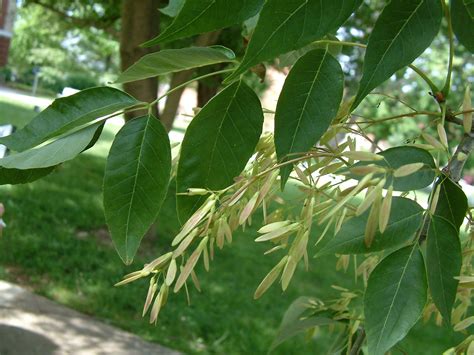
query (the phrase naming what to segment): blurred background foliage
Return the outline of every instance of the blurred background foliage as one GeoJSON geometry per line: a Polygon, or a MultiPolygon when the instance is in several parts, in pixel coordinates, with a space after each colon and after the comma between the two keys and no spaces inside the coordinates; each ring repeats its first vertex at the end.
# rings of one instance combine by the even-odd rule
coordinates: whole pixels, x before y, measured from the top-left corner
{"type": "MultiPolygon", "coordinates": [[[[266,353],[282,314],[292,300],[301,295],[332,296],[323,293],[333,284],[351,284],[350,275],[334,270],[334,259],[320,262],[310,273],[299,272],[294,286],[283,296],[275,289],[264,299],[254,302],[251,296],[260,279],[276,261],[272,256],[262,258],[263,249],[248,239],[254,230],[239,234],[233,247],[218,257],[211,273],[203,275],[203,295],[194,294],[195,303],[187,308],[184,296],[164,314],[158,329],[151,328],[139,316],[144,287],[139,285],[117,290],[110,285],[119,279],[123,272],[104,225],[100,195],[106,152],[116,132],[115,128],[103,133],[103,146],[64,165],[49,177],[30,185],[0,188],[0,196],[6,203],[9,228],[5,232],[0,253],[0,277],[31,285],[39,292],[84,312],[88,312],[138,334],[145,338],[192,353],[266,353]]],[[[66,87],[81,89],[113,82],[121,68],[121,35],[123,18],[130,15],[122,13],[122,5],[126,0],[20,0],[8,67],[0,69],[0,77],[10,86],[30,90],[36,68],[40,68],[40,87],[53,98],[66,87]]],[[[366,99],[354,114],[370,121],[417,110],[437,111],[438,107],[427,86],[411,69],[398,72],[366,99]]],[[[417,116],[370,126],[366,130],[378,145],[391,146],[417,140],[421,129],[433,123],[427,116],[417,116]]],[[[339,40],[366,44],[373,25],[386,1],[366,0],[355,15],[335,34],[339,40]]],[[[428,341],[438,353],[460,340],[457,335],[431,324],[420,323],[402,347],[408,353],[420,353],[428,341]]],[[[174,198],[168,198],[157,226],[156,235],[148,239],[137,264],[146,261],[166,248],[179,227],[175,219],[174,198]]],[[[425,53],[414,63],[426,72],[439,87],[444,82],[448,59],[447,29],[445,24],[439,35],[425,53]]],[[[474,81],[474,65],[471,54],[456,41],[452,92],[450,102],[452,111],[459,111],[466,85],[474,81]]],[[[337,45],[335,51],[346,75],[346,99],[355,94],[362,71],[364,49],[337,45]]],[[[247,39],[251,32],[252,21],[248,21],[245,28],[237,26],[220,31],[213,42],[233,49],[238,56],[243,56],[247,39]]],[[[7,123],[14,117],[19,128],[35,115],[31,103],[18,104],[0,96],[0,122],[7,123]]],[[[246,74],[246,80],[261,96],[272,84],[271,71],[288,72],[288,67],[282,67],[284,57],[266,65],[268,74],[264,82],[254,73],[246,74]]],[[[278,353],[318,353],[321,339],[307,345],[301,337],[283,346],[278,353]]],[[[200,83],[196,91],[201,105],[220,88],[220,77],[212,77],[200,83]]],[[[198,36],[161,45],[161,49],[186,47],[197,43],[198,36]]],[[[462,127],[448,125],[449,140],[456,144],[462,135],[462,127]]],[[[158,30],[166,27],[172,19],[157,12],[149,15],[160,17],[158,30]]],[[[474,156],[466,166],[466,176],[474,176],[474,156]]],[[[161,88],[173,83],[175,75],[160,79],[161,88]]],[[[221,67],[202,68],[189,75],[198,76],[221,67]]],[[[168,1],[157,1],[163,8],[168,1]]],[[[289,204],[297,206],[300,201],[289,204]]]]}
{"type": "MultiPolygon", "coordinates": [[[[2,70],[7,81],[31,85],[35,68],[40,68],[40,86],[56,94],[66,87],[80,89],[105,84],[114,80],[120,69],[120,32],[124,14],[121,14],[121,1],[103,0],[97,1],[87,0],[61,1],[43,0],[24,0],[19,3],[18,17],[15,26],[9,65],[2,70]]],[[[393,116],[410,110],[407,106],[414,107],[418,110],[436,111],[438,105],[431,97],[425,83],[410,69],[400,71],[376,91],[384,95],[371,94],[355,114],[368,118],[393,116]]],[[[366,44],[373,25],[385,1],[366,1],[337,34],[340,40],[366,44]]],[[[376,141],[387,141],[391,145],[416,140],[420,128],[428,124],[427,117],[420,116],[371,126],[366,131],[373,134],[376,141]]],[[[429,48],[414,64],[429,74],[434,82],[441,85],[444,79],[448,56],[447,28],[445,23],[440,34],[429,48]]],[[[474,80],[474,65],[471,54],[461,44],[456,44],[451,105],[452,110],[459,111],[466,84],[474,80]]],[[[354,94],[362,72],[364,49],[345,46],[338,50],[338,58],[343,65],[346,76],[346,97],[354,94]]],[[[245,51],[245,41],[241,34],[248,35],[249,30],[238,26],[220,31],[216,43],[230,47],[240,56],[245,51]]],[[[218,88],[221,77],[213,77],[200,84],[205,88],[212,87],[208,96],[212,96],[218,88]]],[[[182,47],[194,44],[195,37],[165,44],[161,49],[182,47]]],[[[268,87],[268,80],[263,85],[254,74],[249,74],[248,78],[255,89],[261,93],[268,87]]],[[[160,28],[165,28],[172,19],[166,15],[160,14],[160,28]]],[[[449,133],[458,139],[461,132],[457,127],[452,127],[449,133]]],[[[201,75],[219,67],[199,69],[195,75],[201,75]]],[[[169,82],[171,78],[165,78],[160,84],[169,82]]],[[[276,62],[267,65],[279,68],[276,62]]],[[[166,1],[161,1],[161,7],[166,6],[166,1]]],[[[471,159],[468,170],[474,166],[471,159]]],[[[246,24],[252,27],[252,20],[246,24]]]]}
{"type": "Polygon", "coordinates": [[[34,68],[40,68],[40,83],[42,87],[56,93],[61,92],[64,87],[71,87],[79,89],[105,84],[113,78],[119,70],[118,43],[110,33],[93,27],[75,28],[60,19],[60,15],[38,5],[27,6],[23,5],[19,7],[17,20],[15,24],[14,35],[11,46],[9,64],[6,69],[6,80],[27,84],[33,82],[34,68]]]}

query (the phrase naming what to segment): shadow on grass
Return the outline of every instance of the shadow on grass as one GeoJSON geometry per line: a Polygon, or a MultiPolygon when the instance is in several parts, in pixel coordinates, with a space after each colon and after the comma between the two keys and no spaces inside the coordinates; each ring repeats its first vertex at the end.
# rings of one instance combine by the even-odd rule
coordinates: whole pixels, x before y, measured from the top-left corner
{"type": "MultiPolygon", "coordinates": [[[[73,161],[65,164],[48,177],[32,184],[0,188],[0,200],[5,203],[7,212],[5,216],[8,226],[0,243],[0,263],[6,271],[1,272],[12,281],[27,283],[40,293],[71,307],[100,318],[155,342],[190,353],[263,354],[267,352],[283,314],[292,301],[302,295],[315,296],[325,299],[336,294],[329,286],[335,284],[349,288],[354,282],[350,272],[344,274],[335,270],[333,257],[310,260],[311,272],[305,272],[301,266],[285,294],[275,284],[261,300],[254,301],[252,297],[256,287],[269,270],[277,263],[281,256],[274,254],[262,257],[267,246],[254,243],[257,227],[261,222],[261,217],[256,217],[252,228],[235,233],[233,245],[217,252],[208,274],[200,264],[197,269],[203,292],[191,291],[192,306],[188,306],[184,292],[170,295],[167,306],[162,310],[157,328],[148,324],[147,320],[141,318],[141,311],[147,290],[147,279],[119,288],[114,288],[113,284],[121,279],[122,275],[142,267],[143,263],[167,251],[171,241],[179,227],[176,218],[174,192],[171,188],[157,222],[155,235],[145,240],[137,259],[130,268],[123,265],[108,240],[103,214],[101,189],[105,159],[92,155],[83,155],[73,161]]],[[[425,353],[426,343],[430,344],[430,353],[440,353],[458,340],[446,329],[419,324],[401,347],[409,353],[425,353]]],[[[296,354],[323,353],[324,346],[335,335],[322,330],[313,341],[305,342],[302,335],[278,347],[275,353],[296,354]]]]}

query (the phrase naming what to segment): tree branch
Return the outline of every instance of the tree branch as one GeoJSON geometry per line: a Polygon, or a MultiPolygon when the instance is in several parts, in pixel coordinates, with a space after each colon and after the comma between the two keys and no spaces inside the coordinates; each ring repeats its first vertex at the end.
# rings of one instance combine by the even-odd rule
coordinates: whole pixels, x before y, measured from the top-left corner
{"type": "Polygon", "coordinates": [[[362,347],[363,343],[365,339],[366,334],[364,329],[362,328],[361,328],[358,333],[356,340],[351,349],[349,355],[358,355],[362,347]]]}
{"type": "Polygon", "coordinates": [[[466,133],[463,137],[453,156],[449,162],[447,167],[443,171],[450,176],[453,181],[457,182],[461,179],[462,171],[467,160],[470,155],[474,149],[474,133],[472,130],[470,133],[466,133]]]}
{"type": "MultiPolygon", "coordinates": [[[[473,110],[469,110],[465,111],[457,112],[454,113],[448,109],[446,113],[445,120],[449,122],[454,123],[461,126],[463,125],[463,121],[462,119],[455,117],[457,116],[465,113],[469,113],[474,112],[473,110]]],[[[472,130],[473,132],[474,130],[474,126],[472,130]]]]}
{"type": "MultiPolygon", "coordinates": [[[[172,127],[178,110],[181,97],[186,87],[183,87],[179,90],[177,90],[167,97],[164,109],[160,117],[160,119],[169,132],[172,127]]],[[[170,87],[170,91],[189,81],[192,77],[195,70],[193,69],[174,73],[171,78],[170,87]]],[[[196,38],[194,45],[199,47],[212,45],[216,43],[221,32],[220,30],[212,32],[204,33],[196,38]]]]}
{"type": "Polygon", "coordinates": [[[108,17],[94,18],[83,18],[71,15],[66,12],[59,9],[54,6],[44,2],[40,0],[29,0],[28,3],[37,5],[42,7],[56,14],[66,21],[75,26],[80,27],[89,27],[91,26],[104,31],[113,35],[117,35],[117,31],[113,31],[112,27],[116,21],[120,19],[120,14],[108,17]]]}

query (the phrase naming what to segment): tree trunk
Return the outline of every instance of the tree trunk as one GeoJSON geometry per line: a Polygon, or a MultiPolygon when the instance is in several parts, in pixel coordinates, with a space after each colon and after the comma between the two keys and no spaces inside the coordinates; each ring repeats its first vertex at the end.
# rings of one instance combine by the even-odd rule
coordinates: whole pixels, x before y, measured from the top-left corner
{"type": "MultiPolygon", "coordinates": [[[[221,83],[222,79],[222,75],[216,75],[218,76],[213,76],[198,82],[197,95],[197,99],[198,107],[202,108],[206,105],[209,100],[216,95],[221,83]]],[[[218,63],[218,65],[214,65],[210,67],[203,68],[202,70],[198,70],[198,74],[201,75],[221,70],[226,66],[218,63]]]]}
{"type": "MultiPolygon", "coordinates": [[[[143,48],[139,45],[159,34],[159,9],[160,0],[123,0],[121,13],[122,15],[122,26],[120,42],[121,67],[122,71],[128,68],[144,55],[154,52],[158,49],[157,47],[149,48],[143,48]]],[[[150,102],[156,99],[158,90],[158,80],[154,78],[124,84],[124,90],[131,95],[141,101],[150,102]]],[[[136,111],[126,114],[127,120],[147,113],[145,111],[136,111]]],[[[158,115],[157,107],[154,107],[154,114],[158,115]]]]}
{"type": "Polygon", "coordinates": [[[198,107],[202,107],[206,105],[209,100],[214,96],[216,95],[218,88],[218,86],[210,86],[205,83],[198,83],[198,97],[197,101],[198,103],[198,107]]]}
{"type": "MultiPolygon", "coordinates": [[[[171,94],[167,97],[165,107],[160,117],[162,122],[169,132],[172,128],[179,106],[180,100],[185,88],[181,88],[183,89],[178,90],[171,94]]],[[[215,44],[220,34],[220,30],[199,35],[196,40],[194,44],[196,46],[207,46],[215,44]]],[[[188,70],[173,74],[171,80],[170,85],[170,89],[171,89],[190,80],[193,76],[194,70],[188,70]]]]}
{"type": "MultiPolygon", "coordinates": [[[[166,103],[160,118],[167,131],[171,130],[177,113],[182,95],[185,89],[185,86],[169,95],[166,99],[166,103]]],[[[195,70],[187,70],[185,71],[177,72],[172,75],[170,83],[170,89],[174,88],[190,80],[195,70]]]]}

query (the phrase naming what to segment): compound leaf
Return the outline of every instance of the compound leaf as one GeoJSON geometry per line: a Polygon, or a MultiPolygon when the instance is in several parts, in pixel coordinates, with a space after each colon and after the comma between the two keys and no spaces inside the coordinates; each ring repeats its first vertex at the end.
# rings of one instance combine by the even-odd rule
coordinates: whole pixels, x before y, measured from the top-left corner
{"type": "Polygon", "coordinates": [[[432,216],[428,231],[426,256],[427,258],[427,272],[431,295],[435,304],[446,322],[450,324],[452,307],[455,301],[458,283],[455,277],[460,275],[462,262],[462,256],[458,230],[447,220],[441,217],[436,216],[432,216]]]}
{"type": "MultiPolygon", "coordinates": [[[[384,157],[384,160],[375,161],[370,163],[360,162],[354,165],[354,167],[372,164],[390,168],[388,172],[385,176],[387,179],[386,188],[393,184],[394,191],[409,191],[421,189],[432,184],[436,176],[436,166],[432,156],[429,152],[421,148],[406,146],[401,146],[388,149],[378,154],[384,157]],[[411,175],[400,177],[394,177],[393,173],[397,168],[414,163],[424,163],[423,167],[411,175]]],[[[357,179],[361,179],[361,176],[350,175],[351,178],[357,179]]],[[[382,174],[376,174],[375,177],[383,177],[382,174]]]]}
{"type": "Polygon", "coordinates": [[[377,232],[370,247],[367,247],[364,242],[365,231],[369,215],[369,211],[357,217],[353,217],[344,223],[340,231],[319,251],[317,255],[332,254],[362,254],[390,249],[405,244],[411,240],[418,229],[421,227],[423,210],[418,204],[410,199],[399,197],[393,197],[390,218],[384,233],[377,232]]]}
{"type": "Polygon", "coordinates": [[[461,187],[454,182],[448,177],[443,175],[437,182],[436,186],[440,185],[440,192],[438,202],[434,214],[447,220],[455,226],[459,230],[466,215],[468,207],[468,201],[466,196],[461,187]]]}
{"type": "Polygon", "coordinates": [[[160,9],[160,12],[170,17],[176,17],[177,15],[181,10],[186,0],[170,0],[168,5],[165,7],[160,9]]]}
{"type": "Polygon", "coordinates": [[[338,29],[361,4],[362,0],[295,0],[291,1],[283,0],[266,0],[260,15],[259,20],[251,39],[244,57],[239,67],[224,82],[230,82],[237,78],[247,70],[259,63],[276,57],[282,54],[304,47],[312,42],[322,38],[331,31],[338,29]]]}
{"type": "Polygon", "coordinates": [[[265,0],[242,0],[238,1],[232,0],[188,0],[180,6],[178,2],[173,8],[171,15],[179,9],[179,12],[172,23],[157,37],[143,44],[145,46],[153,46],[157,44],[191,36],[202,33],[209,32],[234,25],[242,22],[258,13],[264,1],[265,0]]]}
{"type": "Polygon", "coordinates": [[[404,338],[420,317],[427,300],[427,287],[426,272],[423,257],[417,245],[403,248],[389,255],[380,262],[372,272],[369,278],[364,300],[364,310],[366,322],[366,330],[368,342],[368,353],[375,355],[383,355],[398,342],[404,338]]]}
{"type": "Polygon", "coordinates": [[[37,169],[51,167],[72,159],[89,147],[91,142],[96,138],[96,133],[102,130],[102,124],[98,123],[82,129],[78,131],[58,139],[49,144],[15,154],[10,155],[0,160],[0,166],[9,169],[21,169],[25,170],[32,169],[37,169]]]}
{"type": "Polygon", "coordinates": [[[270,350],[272,350],[285,341],[299,333],[318,326],[334,324],[338,323],[336,320],[332,319],[330,312],[326,312],[314,313],[314,306],[315,300],[308,297],[298,297],[289,307],[285,313],[277,333],[270,350]]]}
{"type": "MultiPolygon", "coordinates": [[[[342,98],[344,82],[344,76],[340,65],[336,59],[330,55],[328,51],[318,49],[309,52],[298,60],[287,77],[278,101],[275,117],[275,144],[278,160],[284,161],[295,157],[294,153],[303,153],[309,150],[321,137],[327,130],[338,111],[342,98]]],[[[292,170],[292,166],[286,165],[281,170],[282,187],[284,186],[292,170]]]]}
{"type": "Polygon", "coordinates": [[[370,36],[364,60],[363,74],[358,92],[352,106],[352,110],[356,108],[365,97],[375,88],[391,77],[397,71],[413,62],[431,43],[439,30],[443,13],[441,2],[437,0],[400,0],[388,2],[379,17],[370,36]]]}
{"type": "Polygon", "coordinates": [[[235,60],[235,55],[232,50],[221,46],[215,46],[211,47],[196,47],[177,49],[172,49],[164,50],[146,55],[137,62],[123,72],[116,81],[118,83],[124,83],[134,81],[181,71],[213,64],[227,62],[231,62],[235,60]]]}
{"type": "MultiPolygon", "coordinates": [[[[263,121],[263,114],[260,102],[257,96],[250,87],[241,81],[230,85],[208,102],[193,120],[187,129],[182,145],[177,174],[177,193],[184,193],[190,188],[204,188],[212,190],[219,190],[229,186],[234,182],[234,178],[239,175],[254,152],[262,131],[263,121]]],[[[204,202],[205,197],[179,195],[177,201],[180,220],[184,222],[204,202]]]]}
{"type": "Polygon", "coordinates": [[[122,260],[128,265],[132,262],[142,238],[155,221],[168,190],[171,170],[171,152],[169,139],[167,133],[159,120],[152,116],[145,116],[130,121],[123,126],[114,139],[107,161],[104,180],[104,208],[106,220],[110,230],[114,244],[122,260]]]}
{"type": "Polygon", "coordinates": [[[84,90],[68,97],[57,99],[48,107],[27,124],[26,126],[7,137],[0,138],[0,144],[4,144],[12,150],[21,152],[36,146],[46,141],[51,138],[59,135],[77,127],[84,125],[99,118],[136,105],[141,103],[129,95],[117,89],[109,87],[98,87],[84,90]]]}
{"type": "Polygon", "coordinates": [[[461,0],[451,0],[450,5],[451,11],[451,15],[453,30],[456,36],[460,43],[464,45],[471,53],[474,53],[474,16],[474,2],[469,5],[465,1],[461,0]]]}
{"type": "Polygon", "coordinates": [[[5,185],[10,184],[12,185],[29,183],[42,178],[46,176],[52,172],[56,167],[52,167],[37,169],[22,170],[18,169],[9,169],[0,167],[0,185],[5,185]]]}

